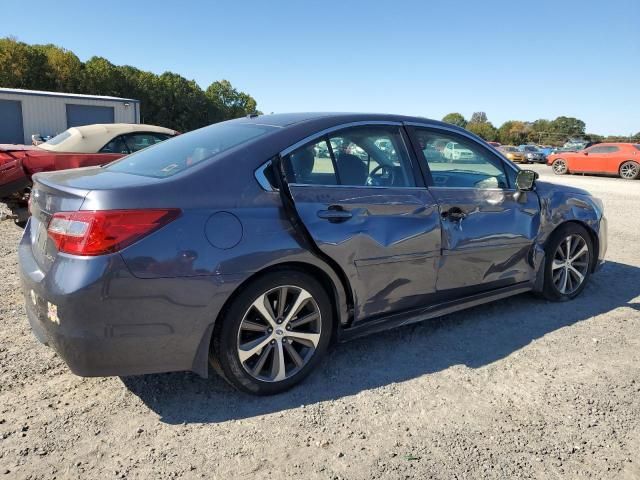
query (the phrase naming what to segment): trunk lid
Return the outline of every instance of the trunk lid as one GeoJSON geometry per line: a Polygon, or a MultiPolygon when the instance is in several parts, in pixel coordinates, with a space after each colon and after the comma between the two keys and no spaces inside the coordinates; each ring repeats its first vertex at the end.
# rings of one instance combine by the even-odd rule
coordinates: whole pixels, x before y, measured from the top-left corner
{"type": "Polygon", "coordinates": [[[52,216],[57,212],[64,211],[78,211],[90,190],[70,186],[55,182],[51,175],[36,174],[33,178],[33,186],[30,199],[31,220],[30,233],[31,246],[34,257],[40,268],[45,272],[49,270],[58,252],[53,242],[49,239],[47,229],[52,216]]]}

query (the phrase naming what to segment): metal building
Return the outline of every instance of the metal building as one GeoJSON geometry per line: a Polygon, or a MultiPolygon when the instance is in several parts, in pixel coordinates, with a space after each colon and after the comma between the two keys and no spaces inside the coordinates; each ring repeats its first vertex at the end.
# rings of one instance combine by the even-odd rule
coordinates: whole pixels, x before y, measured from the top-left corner
{"type": "Polygon", "coordinates": [[[140,123],[140,100],[112,97],[5,88],[0,88],[0,144],[5,143],[31,144],[31,136],[37,134],[44,136],[53,136],[71,127],[99,123],[140,123]]]}

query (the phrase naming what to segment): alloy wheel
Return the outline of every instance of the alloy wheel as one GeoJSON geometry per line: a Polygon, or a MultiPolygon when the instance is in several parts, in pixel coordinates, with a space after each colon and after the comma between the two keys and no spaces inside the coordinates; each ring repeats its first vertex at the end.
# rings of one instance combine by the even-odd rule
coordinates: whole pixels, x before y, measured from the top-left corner
{"type": "Polygon", "coordinates": [[[555,252],[551,267],[554,286],[562,295],[570,295],[578,290],[584,281],[588,271],[590,259],[590,254],[588,244],[582,236],[575,234],[571,234],[564,239],[558,246],[555,252]]]}
{"type": "Polygon", "coordinates": [[[237,351],[239,359],[246,372],[256,379],[268,382],[278,382],[291,377],[300,371],[314,355],[321,337],[321,314],[318,304],[307,290],[293,286],[281,286],[270,290],[258,297],[245,313],[239,328],[237,340],[237,351]]]}
{"type": "Polygon", "coordinates": [[[552,168],[555,174],[561,175],[566,173],[567,171],[567,166],[565,161],[561,159],[557,159],[559,160],[554,161],[552,165],[552,168]]]}
{"type": "Polygon", "coordinates": [[[634,162],[626,162],[621,165],[620,170],[620,177],[627,179],[634,179],[638,177],[640,173],[640,165],[634,162]]]}

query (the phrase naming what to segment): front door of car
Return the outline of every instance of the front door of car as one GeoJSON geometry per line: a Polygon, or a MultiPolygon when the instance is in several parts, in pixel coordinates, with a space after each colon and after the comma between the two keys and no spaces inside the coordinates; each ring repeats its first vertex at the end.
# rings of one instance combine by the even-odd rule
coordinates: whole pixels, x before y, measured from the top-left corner
{"type": "Polygon", "coordinates": [[[518,192],[514,187],[516,170],[481,143],[469,137],[444,129],[413,126],[410,130],[417,153],[428,169],[429,190],[438,203],[440,212],[442,239],[442,257],[439,267],[436,288],[442,299],[457,297],[533,280],[535,273],[531,263],[531,251],[539,228],[540,214],[539,201],[536,192],[518,192]],[[464,159],[451,161],[433,156],[433,146],[443,140],[454,141],[473,155],[467,153],[464,159]],[[420,155],[426,150],[430,155],[420,155]]]}
{"type": "Polygon", "coordinates": [[[355,322],[396,311],[407,310],[429,302],[435,292],[437,268],[441,246],[440,220],[437,204],[423,183],[417,167],[409,154],[406,135],[400,124],[354,126],[324,135],[290,151],[283,152],[281,163],[296,213],[320,254],[327,257],[343,271],[353,291],[355,322]]]}
{"type": "Polygon", "coordinates": [[[574,171],[587,172],[602,172],[606,170],[604,166],[606,157],[607,147],[600,146],[596,145],[575,153],[575,164],[574,171]]]}

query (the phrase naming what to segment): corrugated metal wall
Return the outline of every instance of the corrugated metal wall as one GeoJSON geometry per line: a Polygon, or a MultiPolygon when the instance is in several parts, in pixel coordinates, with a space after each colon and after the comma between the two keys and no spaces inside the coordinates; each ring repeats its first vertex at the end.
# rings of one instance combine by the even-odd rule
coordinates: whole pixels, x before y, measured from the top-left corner
{"type": "Polygon", "coordinates": [[[14,93],[0,92],[0,99],[15,100],[22,102],[24,138],[24,144],[31,144],[31,134],[39,134],[43,136],[58,134],[67,129],[66,104],[82,105],[105,106],[114,107],[114,123],[139,123],[139,103],[129,101],[126,107],[124,101],[102,100],[77,97],[61,97],[14,93]]]}

